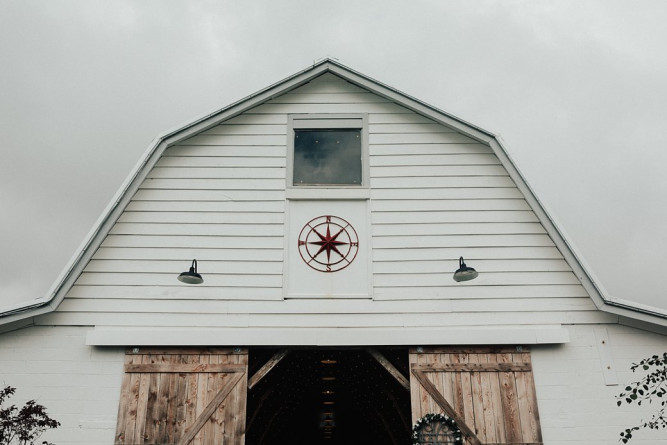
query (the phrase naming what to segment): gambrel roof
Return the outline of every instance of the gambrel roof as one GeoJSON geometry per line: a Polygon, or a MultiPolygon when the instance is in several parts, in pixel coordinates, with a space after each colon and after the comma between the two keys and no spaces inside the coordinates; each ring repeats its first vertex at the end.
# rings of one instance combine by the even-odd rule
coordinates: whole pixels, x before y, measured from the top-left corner
{"type": "Polygon", "coordinates": [[[29,304],[9,308],[0,314],[0,324],[16,322],[28,325],[32,317],[54,311],[60,304],[124,210],[135,193],[167,148],[243,113],[274,98],[300,87],[318,77],[329,73],[431,120],[451,128],[491,148],[571,268],[592,299],[598,309],[624,317],[660,325],[667,325],[667,313],[656,308],[644,307],[628,301],[613,298],[605,294],[602,287],[585,268],[582,262],[533,192],[509,156],[498,136],[357,72],[331,59],[325,59],[308,68],[235,103],[155,139],[133,171],[119,190],[86,240],[78,253],[63,272],[46,297],[29,304]]]}

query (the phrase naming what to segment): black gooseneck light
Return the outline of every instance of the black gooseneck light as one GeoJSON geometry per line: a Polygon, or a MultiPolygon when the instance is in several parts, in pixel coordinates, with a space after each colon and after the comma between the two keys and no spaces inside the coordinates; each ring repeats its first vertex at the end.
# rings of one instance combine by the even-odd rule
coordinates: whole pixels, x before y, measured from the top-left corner
{"type": "Polygon", "coordinates": [[[183,272],[178,276],[178,280],[184,283],[189,284],[200,284],[204,281],[201,275],[197,273],[197,262],[194,258],[191,266],[187,272],[183,272]]]}
{"type": "Polygon", "coordinates": [[[453,278],[456,282],[469,281],[474,279],[478,277],[478,272],[473,268],[467,266],[464,261],[462,255],[459,260],[459,269],[454,272],[453,278]]]}

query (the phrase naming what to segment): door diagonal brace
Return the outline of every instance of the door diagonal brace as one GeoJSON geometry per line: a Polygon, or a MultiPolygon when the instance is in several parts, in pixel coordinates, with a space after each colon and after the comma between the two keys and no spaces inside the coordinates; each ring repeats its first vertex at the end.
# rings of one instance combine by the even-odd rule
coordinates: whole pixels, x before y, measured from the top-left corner
{"type": "Polygon", "coordinates": [[[255,385],[269,373],[284,357],[288,354],[289,350],[280,350],[273,355],[253,376],[249,378],[248,383],[248,390],[252,389],[255,385]]]}
{"type": "Polygon", "coordinates": [[[472,445],[482,445],[481,442],[474,432],[465,424],[464,419],[459,416],[433,383],[428,378],[422,370],[412,369],[412,373],[418,381],[432,398],[443,410],[446,414],[454,420],[464,435],[468,437],[472,445]]]}
{"type": "Polygon", "coordinates": [[[407,378],[388,360],[378,351],[374,349],[367,349],[368,353],[395,379],[408,391],[410,390],[410,384],[407,378]]]}
{"type": "Polygon", "coordinates": [[[196,435],[206,423],[216,410],[245,374],[245,371],[241,372],[235,372],[228,382],[224,385],[216,395],[209,403],[192,425],[184,433],[184,434],[176,445],[187,445],[196,435]]]}

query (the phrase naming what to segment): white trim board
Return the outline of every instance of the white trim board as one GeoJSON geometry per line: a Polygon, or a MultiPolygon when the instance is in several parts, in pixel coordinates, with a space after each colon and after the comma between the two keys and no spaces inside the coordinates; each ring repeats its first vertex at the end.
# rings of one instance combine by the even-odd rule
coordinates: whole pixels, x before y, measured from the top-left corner
{"type": "Polygon", "coordinates": [[[370,328],[306,328],[302,329],[286,328],[262,328],[258,329],[230,328],[183,328],[137,328],[115,327],[96,328],[87,334],[86,344],[94,346],[144,346],[189,345],[230,346],[238,345],[253,346],[288,345],[301,346],[351,346],[374,345],[436,345],[443,344],[452,345],[531,344],[561,344],[570,342],[568,329],[559,325],[512,327],[486,326],[455,328],[374,329],[370,328]]]}

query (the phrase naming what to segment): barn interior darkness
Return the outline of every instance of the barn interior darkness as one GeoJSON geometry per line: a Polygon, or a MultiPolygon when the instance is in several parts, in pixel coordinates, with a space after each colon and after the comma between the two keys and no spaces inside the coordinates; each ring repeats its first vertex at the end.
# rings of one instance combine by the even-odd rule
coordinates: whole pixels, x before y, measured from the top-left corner
{"type": "MultiPolygon", "coordinates": [[[[311,444],[408,444],[411,429],[410,394],[366,349],[321,349],[293,349],[257,384],[248,393],[246,428],[246,443],[255,445],[272,444],[288,444],[292,445],[311,444]]],[[[403,348],[376,349],[404,376],[408,376],[408,350],[403,348]]],[[[273,349],[256,349],[250,351],[249,375],[253,375],[278,351],[273,349]]]]}

